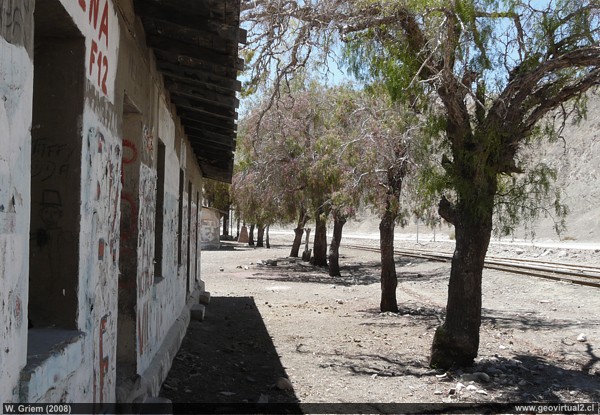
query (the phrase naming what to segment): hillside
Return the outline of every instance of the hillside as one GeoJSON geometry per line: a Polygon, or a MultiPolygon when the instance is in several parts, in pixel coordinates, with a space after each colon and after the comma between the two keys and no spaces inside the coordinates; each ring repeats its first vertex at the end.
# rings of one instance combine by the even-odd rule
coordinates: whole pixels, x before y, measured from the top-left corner
{"type": "MultiPolygon", "coordinates": [[[[599,184],[600,174],[600,95],[593,95],[589,99],[587,118],[577,125],[567,125],[563,134],[564,139],[550,145],[545,145],[540,154],[543,161],[556,168],[558,172],[558,182],[565,193],[565,201],[570,211],[567,217],[567,229],[562,238],[573,239],[580,241],[600,241],[600,188],[599,184]]],[[[552,230],[552,223],[548,220],[543,220],[538,223],[537,234],[539,238],[558,238],[552,230]]]]}

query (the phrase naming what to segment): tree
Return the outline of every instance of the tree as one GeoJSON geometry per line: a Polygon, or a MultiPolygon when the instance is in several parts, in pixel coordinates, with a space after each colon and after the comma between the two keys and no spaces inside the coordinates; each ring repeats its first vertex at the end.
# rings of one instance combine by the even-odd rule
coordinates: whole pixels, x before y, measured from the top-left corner
{"type": "Polygon", "coordinates": [[[396,294],[397,280],[394,252],[394,237],[396,224],[403,219],[405,215],[400,200],[403,189],[412,170],[411,166],[414,162],[412,149],[418,141],[420,121],[409,111],[401,105],[391,103],[381,88],[370,88],[370,92],[363,92],[357,96],[354,110],[351,114],[357,128],[355,135],[362,151],[361,160],[355,178],[357,184],[361,189],[364,198],[380,216],[379,230],[380,234],[381,266],[381,292],[380,311],[398,312],[398,306],[396,294]]]}
{"type": "MultiPolygon", "coordinates": [[[[315,48],[326,53],[336,35],[351,41],[355,67],[360,72],[365,61],[371,75],[385,82],[392,98],[407,102],[415,111],[428,115],[432,134],[441,136],[445,149],[440,161],[443,171],[431,188],[442,195],[438,207],[439,215],[455,226],[456,244],[450,279],[446,320],[435,333],[430,365],[443,368],[472,364],[478,350],[481,319],[481,288],[483,264],[493,227],[493,216],[498,198],[508,194],[513,200],[526,201],[525,188],[547,189],[548,171],[543,169],[526,176],[532,181],[512,186],[521,180],[526,167],[520,163],[519,150],[541,137],[558,136],[568,116],[582,108],[582,95],[600,80],[599,0],[550,0],[544,3],[518,0],[401,0],[385,2],[366,0],[349,1],[329,0],[301,2],[257,0],[243,4],[243,13],[257,37],[252,61],[256,81],[266,69],[274,71],[273,83],[282,83],[297,66],[305,65],[315,48]]],[[[559,215],[562,209],[561,203],[555,200],[559,215]]]]}
{"type": "MultiPolygon", "coordinates": [[[[532,2],[510,1],[498,2],[455,0],[442,4],[432,1],[394,3],[390,8],[376,7],[378,16],[396,16],[398,25],[383,27],[357,38],[357,52],[370,61],[372,74],[385,79],[392,97],[410,102],[436,120],[448,149],[441,157],[443,176],[438,214],[455,226],[456,244],[450,278],[446,319],[436,332],[432,347],[431,366],[445,368],[457,365],[470,365],[477,355],[481,320],[481,298],[482,270],[493,227],[493,215],[500,193],[524,200],[524,189],[534,187],[547,197],[549,171],[542,169],[525,176],[526,185],[514,186],[525,174],[525,167],[519,163],[519,150],[538,137],[557,135],[571,113],[581,108],[583,94],[600,80],[599,11],[597,2],[551,1],[541,8],[532,2]],[[558,130],[552,123],[559,120],[558,130]]],[[[556,200],[559,215],[563,207],[556,200]]]]}
{"type": "Polygon", "coordinates": [[[229,213],[231,205],[230,188],[229,184],[213,180],[206,179],[203,184],[203,189],[204,197],[208,202],[209,206],[219,210],[225,212],[223,220],[223,235],[228,235],[229,221],[229,213]]]}

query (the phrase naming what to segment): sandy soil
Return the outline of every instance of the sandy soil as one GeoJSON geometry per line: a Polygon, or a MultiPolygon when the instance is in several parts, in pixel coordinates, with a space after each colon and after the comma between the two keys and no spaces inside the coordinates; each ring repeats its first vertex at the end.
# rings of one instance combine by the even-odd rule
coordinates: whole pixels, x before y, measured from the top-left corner
{"type": "MultiPolygon", "coordinates": [[[[288,258],[292,235],[276,234],[272,249],[255,249],[229,242],[222,250],[202,252],[202,275],[212,296],[204,322],[192,322],[160,395],[177,402],[428,402],[600,402],[600,293],[597,289],[493,271],[484,271],[483,318],[479,354],[475,367],[444,373],[428,368],[429,352],[434,331],[444,317],[449,264],[397,257],[399,314],[379,313],[379,259],[377,254],[341,248],[342,277],[330,278],[326,271],[288,258]],[[259,265],[267,259],[277,260],[277,266],[259,265]]],[[[594,264],[599,251],[504,244],[491,246],[493,254],[536,257],[594,264]]],[[[432,243],[397,242],[400,247],[433,247],[432,243]]],[[[440,242],[434,245],[451,252],[452,243],[440,242]]],[[[366,239],[351,242],[365,243],[366,239]]]]}

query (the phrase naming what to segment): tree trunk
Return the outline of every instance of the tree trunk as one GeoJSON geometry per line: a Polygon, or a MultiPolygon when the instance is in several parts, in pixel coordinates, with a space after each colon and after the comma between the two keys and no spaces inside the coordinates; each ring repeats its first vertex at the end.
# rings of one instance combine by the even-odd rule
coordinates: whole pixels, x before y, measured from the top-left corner
{"type": "Polygon", "coordinates": [[[330,245],[328,258],[329,260],[329,276],[340,276],[339,255],[339,248],[341,243],[343,226],[346,222],[346,217],[342,216],[343,215],[333,214],[334,222],[333,237],[330,245]]]}
{"type": "MultiPolygon", "coordinates": [[[[457,366],[471,366],[478,353],[481,320],[482,272],[485,258],[491,236],[492,228],[493,204],[495,189],[491,193],[487,191],[484,197],[479,191],[479,196],[470,195],[469,202],[459,203],[456,209],[452,209],[454,218],[456,241],[455,251],[453,257],[448,292],[446,320],[436,331],[432,345],[430,365],[436,368],[448,369],[457,366]]],[[[442,214],[443,200],[440,204],[440,214],[442,214]]]]}
{"type": "Polygon", "coordinates": [[[265,227],[262,225],[258,225],[257,240],[256,246],[259,247],[264,247],[264,239],[265,227]]]}
{"type": "Polygon", "coordinates": [[[312,251],[309,247],[309,243],[311,230],[310,228],[306,228],[305,231],[306,235],[305,248],[302,255],[302,260],[307,262],[311,260],[312,251]]]}
{"type": "Polygon", "coordinates": [[[265,242],[267,250],[271,248],[270,243],[269,231],[270,225],[267,225],[265,229],[266,233],[265,242]]]}
{"type": "Polygon", "coordinates": [[[228,207],[223,217],[223,230],[222,235],[224,236],[228,236],[229,234],[229,226],[230,212],[229,207],[228,207]]]}
{"type": "Polygon", "coordinates": [[[396,215],[392,212],[388,206],[381,219],[379,227],[380,233],[381,265],[381,293],[380,312],[398,312],[397,297],[396,299],[397,278],[394,254],[394,235],[396,215]]]}
{"type": "Polygon", "coordinates": [[[237,222],[236,235],[235,239],[238,240],[240,235],[240,224],[241,220],[239,216],[237,218],[237,222]]]}
{"type": "Polygon", "coordinates": [[[311,265],[325,267],[327,266],[327,250],[326,227],[326,216],[321,207],[317,212],[315,219],[316,224],[315,229],[315,233],[313,247],[313,256],[311,259],[311,265]]]}
{"type": "Polygon", "coordinates": [[[298,222],[297,227],[294,231],[295,235],[293,243],[290,254],[290,256],[295,258],[299,256],[299,250],[302,243],[302,238],[304,231],[304,227],[308,218],[308,217],[304,208],[300,208],[298,222]]]}
{"type": "Polygon", "coordinates": [[[253,246],[255,245],[254,236],[254,230],[255,226],[256,225],[252,224],[250,226],[248,238],[248,244],[249,246],[253,246]]]}

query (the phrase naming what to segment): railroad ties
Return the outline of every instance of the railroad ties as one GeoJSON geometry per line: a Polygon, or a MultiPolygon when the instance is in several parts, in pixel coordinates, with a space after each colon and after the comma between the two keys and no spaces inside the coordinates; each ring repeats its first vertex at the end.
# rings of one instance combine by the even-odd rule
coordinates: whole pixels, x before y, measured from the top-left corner
{"type": "MultiPolygon", "coordinates": [[[[532,259],[512,258],[492,256],[487,255],[485,262],[485,268],[559,281],[599,288],[600,288],[600,267],[598,267],[560,262],[554,262],[532,259]]],[[[453,256],[447,253],[417,249],[405,250],[394,250],[396,255],[445,262],[450,262],[453,256]]],[[[379,252],[378,248],[360,245],[344,245],[348,248],[366,251],[379,252]]]]}

